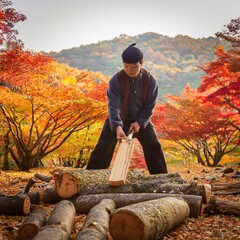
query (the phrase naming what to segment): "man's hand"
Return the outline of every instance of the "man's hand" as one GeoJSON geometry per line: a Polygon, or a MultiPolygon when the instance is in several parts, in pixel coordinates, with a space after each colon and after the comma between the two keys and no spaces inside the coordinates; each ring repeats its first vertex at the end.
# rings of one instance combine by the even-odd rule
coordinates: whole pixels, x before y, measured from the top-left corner
{"type": "Polygon", "coordinates": [[[135,122],[131,124],[129,131],[133,130],[134,134],[135,133],[139,132],[140,126],[138,122],[135,122]]]}
{"type": "Polygon", "coordinates": [[[121,126],[118,126],[116,129],[116,136],[118,140],[121,139],[125,138],[126,136],[121,126]]]}

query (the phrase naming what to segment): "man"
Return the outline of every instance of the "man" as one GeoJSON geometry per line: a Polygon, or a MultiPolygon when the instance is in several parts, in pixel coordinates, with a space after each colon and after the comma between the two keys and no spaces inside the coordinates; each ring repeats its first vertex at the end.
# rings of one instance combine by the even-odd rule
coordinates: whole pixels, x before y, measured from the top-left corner
{"type": "Polygon", "coordinates": [[[123,51],[122,56],[123,64],[124,68],[110,79],[107,93],[108,103],[108,117],[104,124],[99,140],[90,157],[87,167],[87,169],[105,169],[109,167],[118,139],[125,138],[129,131],[133,130],[134,134],[133,137],[138,139],[143,149],[145,159],[149,173],[152,174],[167,173],[167,169],[163,153],[155,132],[153,124],[150,121],[156,103],[158,92],[158,87],[156,81],[152,75],[144,69],[142,68],[143,62],[143,54],[141,50],[135,46],[135,42],[123,51]]]}

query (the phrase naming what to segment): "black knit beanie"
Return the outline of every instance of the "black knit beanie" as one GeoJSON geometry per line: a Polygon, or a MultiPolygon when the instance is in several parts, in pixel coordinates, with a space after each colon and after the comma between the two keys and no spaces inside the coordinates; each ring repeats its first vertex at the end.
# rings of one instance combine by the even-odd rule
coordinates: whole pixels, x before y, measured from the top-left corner
{"type": "Polygon", "coordinates": [[[134,44],[129,45],[129,47],[128,47],[123,51],[122,55],[122,59],[124,63],[136,63],[141,61],[142,59],[143,61],[143,53],[139,48],[135,47],[136,43],[132,43],[134,44]]]}

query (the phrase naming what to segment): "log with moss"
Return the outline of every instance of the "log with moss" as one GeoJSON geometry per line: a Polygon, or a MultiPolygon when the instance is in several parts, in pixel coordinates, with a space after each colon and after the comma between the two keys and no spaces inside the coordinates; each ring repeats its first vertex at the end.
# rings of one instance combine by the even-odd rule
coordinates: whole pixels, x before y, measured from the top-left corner
{"type": "Polygon", "coordinates": [[[116,209],[113,213],[110,220],[110,233],[111,237],[115,240],[119,240],[126,239],[130,240],[155,239],[159,239],[167,233],[178,226],[180,226],[188,217],[190,211],[187,202],[180,198],[168,197],[164,198],[133,204],[122,208],[116,209]]]}
{"type": "MultiPolygon", "coordinates": [[[[107,170],[88,170],[78,169],[74,170],[70,169],[71,170],[59,170],[54,170],[53,174],[55,179],[55,183],[56,191],[59,196],[63,198],[69,198],[79,193],[81,188],[86,185],[103,184],[107,184],[110,174],[110,170],[106,169],[107,170]]],[[[140,181],[147,181],[154,180],[159,184],[167,183],[168,182],[181,184],[184,182],[178,173],[161,174],[151,175],[146,175],[141,171],[133,170],[128,172],[127,179],[127,183],[136,183],[140,181]]]]}
{"type": "Polygon", "coordinates": [[[196,182],[190,183],[185,183],[181,184],[175,183],[162,183],[155,180],[150,180],[152,181],[141,181],[134,183],[128,183],[122,186],[116,187],[112,187],[107,184],[84,185],[79,190],[78,195],[98,194],[111,193],[167,193],[174,194],[195,195],[202,196],[203,198],[203,202],[206,203],[204,200],[209,199],[209,195],[211,195],[211,191],[206,191],[205,185],[199,185],[198,186],[196,182]]]}
{"type": "Polygon", "coordinates": [[[77,235],[76,240],[90,240],[88,239],[95,240],[108,240],[109,238],[109,224],[110,216],[113,211],[115,208],[115,204],[113,200],[109,199],[102,199],[101,201],[91,208],[90,212],[89,212],[83,225],[82,229],[77,235]]]}
{"type": "Polygon", "coordinates": [[[100,194],[84,195],[80,195],[76,200],[76,212],[79,214],[87,214],[90,210],[93,207],[98,204],[104,199],[111,199],[115,202],[116,206],[116,208],[119,208],[136,203],[141,202],[168,197],[172,196],[173,197],[178,197],[176,198],[182,197],[188,204],[190,211],[189,217],[193,217],[198,218],[201,212],[202,204],[202,198],[201,196],[191,195],[175,194],[153,193],[118,193],[110,194],[112,193],[108,194],[100,194]]]}
{"type": "Polygon", "coordinates": [[[70,201],[66,200],[62,200],[62,201],[58,203],[55,207],[53,212],[49,220],[45,226],[40,230],[34,238],[34,240],[44,240],[48,239],[61,240],[66,240],[70,239],[72,229],[73,229],[75,214],[76,216],[76,211],[74,205],[70,201]]]}

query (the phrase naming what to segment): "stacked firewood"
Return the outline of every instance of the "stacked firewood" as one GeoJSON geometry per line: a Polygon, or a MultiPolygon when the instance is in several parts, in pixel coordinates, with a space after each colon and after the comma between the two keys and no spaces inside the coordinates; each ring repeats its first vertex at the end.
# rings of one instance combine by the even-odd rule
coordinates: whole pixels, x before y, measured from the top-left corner
{"type": "Polygon", "coordinates": [[[11,215],[28,215],[19,229],[18,239],[33,239],[37,240],[46,239],[70,239],[70,237],[76,215],[87,215],[81,230],[76,236],[76,240],[93,239],[158,239],[173,229],[185,222],[188,217],[198,218],[201,213],[203,203],[207,204],[205,209],[210,209],[208,213],[215,213],[223,209],[228,212],[233,214],[240,215],[240,203],[235,203],[226,210],[227,203],[213,197],[219,193],[226,192],[234,194],[240,192],[239,183],[211,184],[198,185],[196,181],[187,184],[178,173],[147,175],[140,171],[129,171],[127,178],[127,182],[122,186],[113,187],[108,185],[108,179],[110,174],[109,170],[58,169],[52,172],[52,176],[43,176],[38,174],[31,178],[23,191],[14,196],[0,196],[0,214],[11,215]],[[56,204],[54,210],[50,213],[40,208],[43,204],[56,204]],[[45,182],[42,189],[38,191],[30,191],[31,187],[40,181],[45,182]],[[32,212],[30,206],[39,204],[38,208],[32,212]]]}

